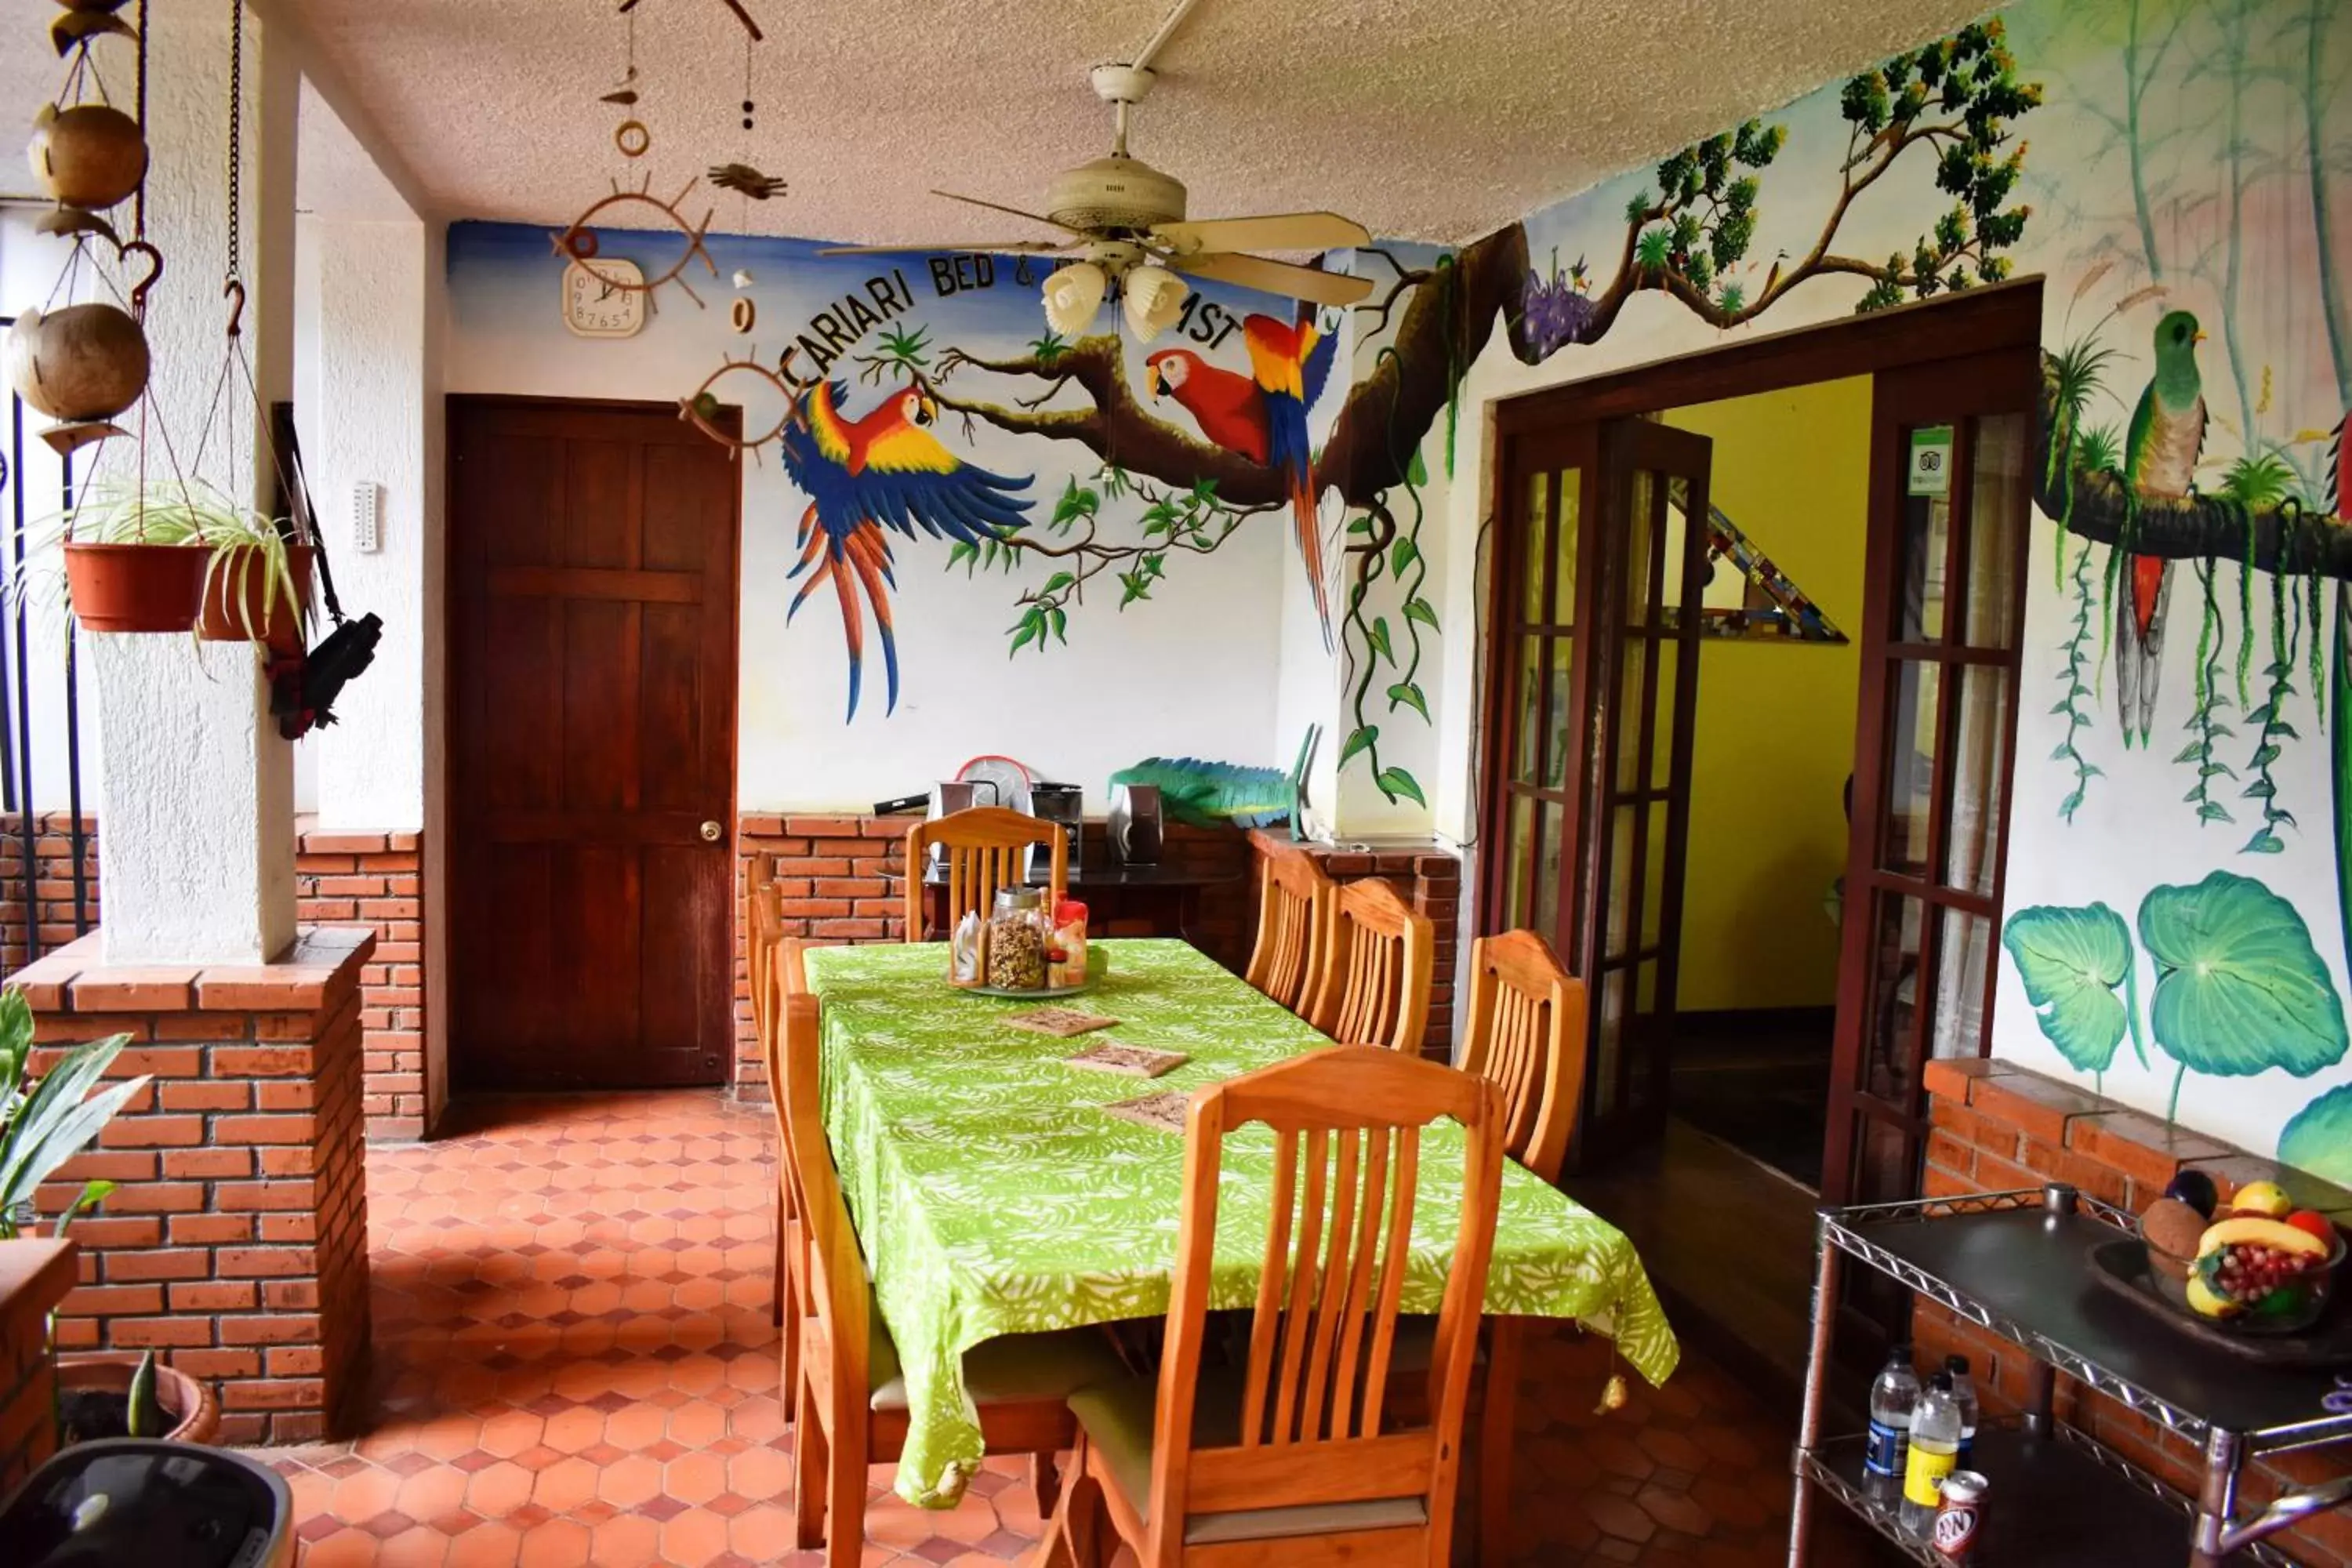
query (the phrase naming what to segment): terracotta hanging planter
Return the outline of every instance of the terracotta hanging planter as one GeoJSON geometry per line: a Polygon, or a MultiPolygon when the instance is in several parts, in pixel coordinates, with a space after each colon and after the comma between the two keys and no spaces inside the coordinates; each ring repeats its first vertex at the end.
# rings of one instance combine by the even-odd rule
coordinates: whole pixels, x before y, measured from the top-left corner
{"type": "Polygon", "coordinates": [[[76,621],[85,631],[116,633],[185,633],[196,621],[203,598],[205,569],[212,553],[201,548],[178,544],[68,542],[62,546],[69,600],[76,621]]]}
{"type": "Polygon", "coordinates": [[[313,545],[289,543],[284,547],[288,576],[291,579],[295,600],[289,605],[284,584],[277,580],[262,550],[256,545],[231,545],[209,553],[213,561],[205,576],[200,614],[195,621],[197,636],[209,641],[260,641],[274,648],[289,651],[301,646],[305,618],[310,606],[313,545]]]}

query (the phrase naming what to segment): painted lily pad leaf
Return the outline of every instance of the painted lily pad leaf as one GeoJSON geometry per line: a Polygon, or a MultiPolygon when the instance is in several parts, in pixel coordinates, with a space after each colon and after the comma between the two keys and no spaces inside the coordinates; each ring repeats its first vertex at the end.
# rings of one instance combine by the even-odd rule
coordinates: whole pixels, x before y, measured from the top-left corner
{"type": "Polygon", "coordinates": [[[2159,886],[2149,892],[2138,913],[2140,941],[2158,966],[2149,1021],[2158,1045],[2189,1068],[2212,1075],[2247,1076],[2275,1068],[2304,1078],[2342,1060],[2348,1043],[2342,1004],[2305,923],[2292,906],[2258,880],[2218,870],[2195,886],[2159,886]]]}
{"type": "Polygon", "coordinates": [[[2283,1162],[2339,1184],[2352,1185],[2352,1085],[2342,1085],[2317,1097],[2286,1123],[2280,1136],[2277,1158],[2283,1162]]]}
{"type": "Polygon", "coordinates": [[[2071,1066],[2081,1071],[2101,1073],[2109,1068],[2126,1029],[2126,1013],[2115,990],[2124,982],[2133,957],[2130,930],[2122,917],[2103,902],[2084,908],[2038,906],[2019,910],[2008,921],[2001,939],[2019,972],[2041,1030],[2071,1066]]]}

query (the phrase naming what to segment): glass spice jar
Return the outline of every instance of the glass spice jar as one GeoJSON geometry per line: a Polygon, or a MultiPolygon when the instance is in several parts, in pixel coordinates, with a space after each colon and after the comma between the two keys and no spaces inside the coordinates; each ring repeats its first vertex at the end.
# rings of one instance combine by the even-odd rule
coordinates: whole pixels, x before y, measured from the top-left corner
{"type": "Polygon", "coordinates": [[[1048,929],[1039,889],[1026,888],[999,889],[989,924],[986,950],[987,984],[998,990],[1035,991],[1046,987],[1048,929]]]}

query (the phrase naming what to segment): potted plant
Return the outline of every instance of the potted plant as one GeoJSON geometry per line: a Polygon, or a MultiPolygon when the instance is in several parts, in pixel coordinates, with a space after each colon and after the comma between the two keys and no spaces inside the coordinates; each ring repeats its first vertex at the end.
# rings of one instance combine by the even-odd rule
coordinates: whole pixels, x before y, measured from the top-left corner
{"type": "MultiPolygon", "coordinates": [[[[129,1041],[127,1034],[76,1044],[46,1074],[30,1074],[35,1017],[20,989],[0,991],[0,1246],[23,1236],[36,1223],[35,1194],[60,1166],[85,1150],[119,1110],[151,1081],[144,1076],[99,1088],[102,1076],[129,1041]]],[[[217,1426],[217,1407],[203,1384],[145,1357],[98,1356],[60,1363],[60,1418],[68,1441],[106,1436],[160,1435],[201,1443],[217,1426]]],[[[101,1179],[86,1184],[52,1222],[55,1234],[65,1235],[74,1219],[102,1202],[117,1184],[101,1179]]]]}
{"type": "Polygon", "coordinates": [[[288,649],[299,646],[309,614],[311,546],[289,540],[282,525],[236,503],[206,481],[173,480],[91,482],[74,509],[57,517],[13,572],[8,591],[21,597],[53,544],[62,560],[66,601],[76,620],[88,631],[151,633],[188,631],[216,640],[247,640],[288,649]]]}

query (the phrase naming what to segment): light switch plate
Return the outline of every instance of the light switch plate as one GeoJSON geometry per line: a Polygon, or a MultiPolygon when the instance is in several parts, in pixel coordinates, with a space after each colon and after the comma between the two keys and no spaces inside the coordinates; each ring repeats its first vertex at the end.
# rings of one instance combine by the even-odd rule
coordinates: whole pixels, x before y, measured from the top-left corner
{"type": "Polygon", "coordinates": [[[381,549],[381,519],[380,489],[374,482],[362,480],[355,483],[353,494],[353,545],[361,552],[375,552],[381,549]]]}

